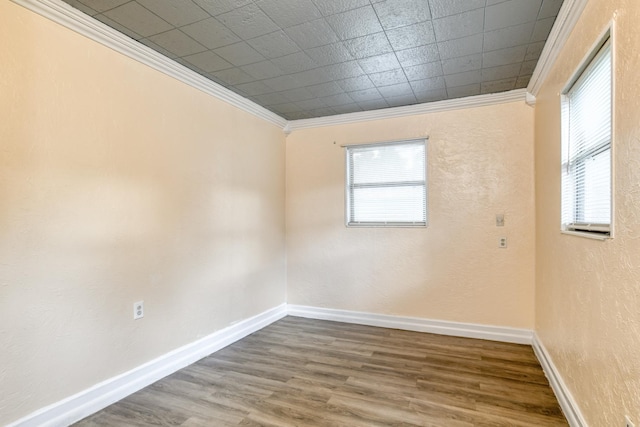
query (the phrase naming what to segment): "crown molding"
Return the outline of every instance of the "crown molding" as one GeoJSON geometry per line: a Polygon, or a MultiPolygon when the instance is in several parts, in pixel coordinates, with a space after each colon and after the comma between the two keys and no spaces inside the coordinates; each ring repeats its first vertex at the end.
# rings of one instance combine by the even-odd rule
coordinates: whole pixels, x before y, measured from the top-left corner
{"type": "Polygon", "coordinates": [[[561,8],[547,40],[527,88],[528,92],[536,97],[549,74],[562,49],[567,41],[572,31],[579,19],[588,1],[589,0],[564,0],[563,4],[561,8]]]}
{"type": "Polygon", "coordinates": [[[287,127],[289,132],[301,129],[352,123],[367,121],[401,117],[460,109],[487,106],[512,102],[525,101],[527,96],[527,89],[518,89],[511,91],[493,94],[480,95],[448,100],[398,107],[377,110],[351,113],[338,115],[289,121],[287,127]]]}
{"type": "Polygon", "coordinates": [[[282,128],[286,126],[287,120],[257,104],[208,79],[142,44],[126,36],[97,20],[75,9],[69,5],[59,0],[12,0],[13,2],[114,50],[203,92],[228,103],[246,112],[282,128]]]}

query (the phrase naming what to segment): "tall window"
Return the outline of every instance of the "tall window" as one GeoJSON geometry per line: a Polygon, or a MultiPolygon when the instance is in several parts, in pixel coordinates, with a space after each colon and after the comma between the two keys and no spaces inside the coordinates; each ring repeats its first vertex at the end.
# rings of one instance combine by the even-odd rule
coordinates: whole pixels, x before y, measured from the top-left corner
{"type": "Polygon", "coordinates": [[[346,184],[347,226],[425,226],[427,222],[426,157],[426,140],[421,140],[353,146],[346,147],[347,182],[346,184]]]}
{"type": "Polygon", "coordinates": [[[611,227],[612,194],[611,189],[612,103],[612,85],[611,44],[608,38],[564,93],[562,99],[563,156],[562,169],[562,222],[563,230],[591,233],[605,236],[610,235],[611,227]]]}

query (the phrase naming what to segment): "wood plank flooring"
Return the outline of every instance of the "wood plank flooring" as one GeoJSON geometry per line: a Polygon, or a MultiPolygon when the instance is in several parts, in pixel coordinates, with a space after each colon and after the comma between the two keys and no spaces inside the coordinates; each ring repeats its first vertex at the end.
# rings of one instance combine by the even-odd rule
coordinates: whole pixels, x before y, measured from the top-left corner
{"type": "Polygon", "coordinates": [[[568,425],[530,346],[404,331],[293,317],[287,317],[79,422],[76,426],[146,426],[150,425],[191,427],[202,426],[329,426],[333,427],[388,426],[470,427],[475,426],[564,426],[568,425]]]}

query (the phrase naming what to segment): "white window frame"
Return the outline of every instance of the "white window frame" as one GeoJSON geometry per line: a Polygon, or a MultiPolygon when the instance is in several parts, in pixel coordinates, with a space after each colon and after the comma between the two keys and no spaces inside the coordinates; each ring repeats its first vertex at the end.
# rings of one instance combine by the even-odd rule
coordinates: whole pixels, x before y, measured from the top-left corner
{"type": "Polygon", "coordinates": [[[345,169],[346,173],[345,180],[345,226],[350,227],[420,227],[425,228],[428,224],[428,167],[427,163],[428,157],[427,150],[428,146],[427,144],[428,138],[414,139],[363,144],[342,145],[345,150],[345,169]],[[408,222],[372,222],[374,221],[360,222],[352,221],[352,199],[351,192],[355,187],[351,182],[351,169],[352,167],[350,154],[351,150],[375,147],[386,147],[395,145],[410,144],[417,144],[419,143],[424,144],[424,163],[425,167],[424,176],[424,181],[398,182],[385,182],[378,185],[368,184],[368,186],[377,187],[401,186],[421,184],[424,186],[424,208],[425,216],[424,221],[408,222]]]}
{"type": "MultiPolygon", "coordinates": [[[[588,224],[575,221],[567,223],[563,218],[565,206],[565,192],[564,177],[561,186],[561,233],[601,240],[613,238],[614,225],[614,115],[615,101],[614,97],[615,89],[614,79],[615,71],[613,29],[612,24],[598,40],[590,50],[588,55],[582,60],[579,67],[561,93],[562,157],[562,176],[566,175],[564,170],[569,167],[569,132],[568,113],[570,106],[568,94],[585,72],[589,70],[592,63],[607,44],[609,45],[611,66],[611,127],[608,148],[603,144],[597,149],[605,151],[609,149],[610,157],[609,173],[610,177],[610,215],[609,224],[588,224]]],[[[573,162],[583,161],[595,154],[595,149],[579,157],[575,157],[573,162]]]]}

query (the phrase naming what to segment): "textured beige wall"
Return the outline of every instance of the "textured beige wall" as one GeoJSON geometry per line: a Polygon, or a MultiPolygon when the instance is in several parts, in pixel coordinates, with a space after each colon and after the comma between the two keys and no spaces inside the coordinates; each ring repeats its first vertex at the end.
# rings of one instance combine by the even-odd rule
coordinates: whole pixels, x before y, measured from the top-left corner
{"type": "Polygon", "coordinates": [[[0,426],[238,321],[285,302],[284,179],[284,138],[282,130],[114,52],[5,0],[0,5],[0,426]],[[143,320],[132,321],[132,303],[144,299],[146,312],[143,320]]]}
{"type": "Polygon", "coordinates": [[[534,307],[533,109],[522,102],[470,109],[295,131],[287,137],[286,212],[288,302],[293,304],[513,327],[532,328],[534,307]],[[339,145],[422,137],[428,136],[429,224],[428,228],[346,228],[344,224],[344,150],[339,145]],[[506,226],[502,229],[495,226],[495,213],[506,213],[506,226]],[[498,249],[498,238],[508,236],[508,249],[498,249]]]}
{"type": "Polygon", "coordinates": [[[536,292],[536,331],[549,352],[591,427],[624,425],[624,414],[629,414],[636,425],[640,425],[640,80],[638,72],[640,68],[640,3],[636,0],[592,0],[588,4],[537,99],[535,128],[536,144],[537,283],[536,292]],[[560,103],[558,94],[615,15],[616,19],[614,46],[615,64],[614,160],[615,176],[615,238],[604,242],[560,234],[560,103]]]}

